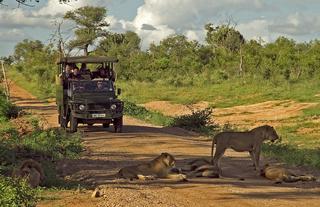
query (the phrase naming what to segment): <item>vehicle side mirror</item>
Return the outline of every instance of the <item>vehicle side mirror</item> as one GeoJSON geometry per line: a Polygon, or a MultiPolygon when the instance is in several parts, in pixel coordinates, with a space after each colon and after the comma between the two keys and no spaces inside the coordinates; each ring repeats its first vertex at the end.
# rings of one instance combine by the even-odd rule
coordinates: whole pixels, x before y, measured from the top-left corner
{"type": "Polygon", "coordinates": [[[121,88],[118,88],[117,91],[117,95],[121,95],[121,91],[122,92],[121,88]]]}

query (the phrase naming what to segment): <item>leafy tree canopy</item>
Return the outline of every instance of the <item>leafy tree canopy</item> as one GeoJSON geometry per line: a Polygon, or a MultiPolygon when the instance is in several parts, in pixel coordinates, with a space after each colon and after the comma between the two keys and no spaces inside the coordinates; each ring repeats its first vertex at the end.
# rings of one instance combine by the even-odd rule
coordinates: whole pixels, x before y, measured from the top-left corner
{"type": "Polygon", "coordinates": [[[64,19],[73,20],[76,24],[75,35],[75,39],[69,42],[69,46],[70,50],[77,48],[84,50],[84,55],[86,56],[89,54],[88,49],[89,45],[92,45],[97,38],[105,36],[106,34],[105,28],[109,26],[109,25],[105,20],[107,10],[103,7],[96,7],[86,6],[77,9],[73,11],[69,11],[65,14],[64,19]]]}

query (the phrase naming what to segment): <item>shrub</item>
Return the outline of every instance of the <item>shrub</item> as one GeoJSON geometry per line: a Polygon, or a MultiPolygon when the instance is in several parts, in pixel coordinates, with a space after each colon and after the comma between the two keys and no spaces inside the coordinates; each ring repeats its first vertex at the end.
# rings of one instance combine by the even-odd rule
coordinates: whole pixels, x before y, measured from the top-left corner
{"type": "Polygon", "coordinates": [[[39,130],[35,131],[30,134],[26,135],[21,141],[21,145],[23,145],[25,153],[31,153],[41,155],[55,160],[67,157],[69,158],[73,158],[77,157],[82,150],[82,147],[79,134],[71,134],[73,135],[67,134],[64,130],[56,129],[49,129],[45,130],[39,130]]]}
{"type": "Polygon", "coordinates": [[[200,132],[207,133],[209,134],[218,129],[218,125],[216,124],[212,121],[213,109],[211,108],[207,108],[205,109],[196,111],[192,108],[192,113],[190,114],[179,116],[173,119],[173,122],[171,126],[184,128],[185,129],[200,132]]]}
{"type": "Polygon", "coordinates": [[[6,100],[6,98],[0,92],[0,117],[6,117],[8,119],[12,118],[16,118],[18,115],[18,111],[19,113],[18,107],[6,100]]]}
{"type": "Polygon", "coordinates": [[[38,191],[36,189],[32,189],[25,181],[26,180],[20,180],[2,176],[0,174],[0,206],[5,207],[31,207],[36,206],[37,198],[38,191]]]}

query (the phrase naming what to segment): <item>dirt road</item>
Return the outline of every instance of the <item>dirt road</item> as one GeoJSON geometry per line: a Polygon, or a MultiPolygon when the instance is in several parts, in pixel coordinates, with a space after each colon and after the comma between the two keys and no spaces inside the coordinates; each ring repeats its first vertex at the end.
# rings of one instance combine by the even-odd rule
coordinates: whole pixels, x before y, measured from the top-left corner
{"type": "MultiPolygon", "coordinates": [[[[307,183],[275,184],[256,175],[251,166],[251,161],[246,153],[236,153],[232,151],[228,151],[226,156],[222,159],[223,178],[215,179],[191,179],[187,182],[178,183],[160,180],[150,181],[114,181],[114,175],[121,167],[140,163],[151,159],[163,152],[168,152],[176,156],[178,168],[184,166],[188,160],[201,157],[209,157],[210,143],[208,139],[177,128],[164,128],[150,125],[132,118],[126,117],[124,121],[125,125],[123,134],[114,134],[111,129],[105,130],[98,126],[90,127],[80,126],[80,130],[84,132],[83,140],[86,150],[79,160],[65,160],[58,165],[59,171],[66,179],[77,180],[95,187],[100,185],[106,196],[94,199],[90,197],[92,191],[86,190],[79,192],[68,191],[52,192],[52,199],[40,202],[38,206],[240,206],[278,206],[320,206],[320,183],[307,183]]],[[[54,104],[42,102],[37,100],[24,90],[13,84],[10,91],[17,104],[34,113],[44,116],[48,121],[49,126],[56,126],[57,117],[54,104]]],[[[295,170],[307,170],[295,168],[295,170]]],[[[267,161],[263,160],[262,164],[267,161]]]]}

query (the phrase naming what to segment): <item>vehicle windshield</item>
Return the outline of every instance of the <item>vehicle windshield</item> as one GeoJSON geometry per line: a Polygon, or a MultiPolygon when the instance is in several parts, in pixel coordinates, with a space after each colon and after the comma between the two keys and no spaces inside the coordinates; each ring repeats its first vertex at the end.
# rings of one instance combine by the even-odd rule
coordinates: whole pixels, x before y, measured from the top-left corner
{"type": "Polygon", "coordinates": [[[112,81],[108,80],[97,80],[85,81],[81,80],[79,81],[72,81],[70,84],[70,88],[72,91],[73,92],[110,92],[114,91],[114,89],[112,81]]]}

